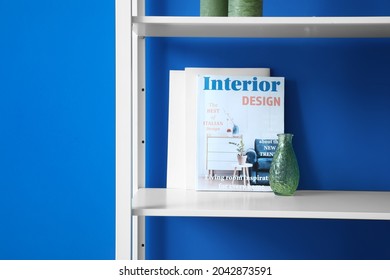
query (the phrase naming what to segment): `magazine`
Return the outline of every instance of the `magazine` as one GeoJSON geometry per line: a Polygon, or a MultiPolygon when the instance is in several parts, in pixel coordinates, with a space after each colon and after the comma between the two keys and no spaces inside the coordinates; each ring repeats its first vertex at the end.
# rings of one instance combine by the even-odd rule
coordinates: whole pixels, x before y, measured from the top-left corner
{"type": "Polygon", "coordinates": [[[273,155],[277,146],[277,133],[284,133],[284,86],[285,82],[283,77],[246,76],[228,75],[198,75],[197,112],[197,167],[196,190],[226,191],[270,191],[268,179],[268,174],[273,155]]]}

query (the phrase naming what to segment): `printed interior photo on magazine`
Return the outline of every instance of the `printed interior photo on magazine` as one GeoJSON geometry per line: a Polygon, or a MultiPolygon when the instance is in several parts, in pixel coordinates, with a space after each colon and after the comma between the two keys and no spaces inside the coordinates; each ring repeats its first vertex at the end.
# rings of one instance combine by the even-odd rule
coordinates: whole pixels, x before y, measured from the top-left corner
{"type": "Polygon", "coordinates": [[[270,191],[268,177],[273,155],[277,146],[277,134],[284,132],[284,78],[276,77],[221,75],[198,75],[197,108],[197,176],[196,189],[204,191],[270,191]]]}

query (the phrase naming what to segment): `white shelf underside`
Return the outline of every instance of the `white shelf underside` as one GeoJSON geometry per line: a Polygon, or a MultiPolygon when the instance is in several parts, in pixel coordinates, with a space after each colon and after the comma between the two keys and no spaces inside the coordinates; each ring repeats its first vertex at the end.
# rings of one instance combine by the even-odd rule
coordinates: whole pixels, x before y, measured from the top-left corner
{"type": "Polygon", "coordinates": [[[148,17],[133,17],[133,31],[140,36],[163,37],[226,37],[257,38],[373,38],[390,37],[390,17],[162,17],[150,16],[148,17]]]}
{"type": "Polygon", "coordinates": [[[269,218],[308,218],[331,219],[357,219],[380,220],[390,220],[390,192],[342,191],[297,191],[295,195],[290,197],[277,196],[269,192],[199,192],[191,190],[169,189],[139,189],[133,199],[133,206],[132,215],[139,216],[176,216],[199,217],[246,217],[269,218]]]}

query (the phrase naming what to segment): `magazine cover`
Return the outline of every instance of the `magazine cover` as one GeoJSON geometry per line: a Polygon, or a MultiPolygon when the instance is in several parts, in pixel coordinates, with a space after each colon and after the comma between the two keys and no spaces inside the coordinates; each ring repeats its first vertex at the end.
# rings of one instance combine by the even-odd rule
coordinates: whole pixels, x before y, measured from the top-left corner
{"type": "Polygon", "coordinates": [[[277,133],[284,133],[284,77],[247,76],[198,75],[197,111],[197,179],[196,190],[225,191],[270,191],[268,179],[269,168],[277,145],[277,133]]]}

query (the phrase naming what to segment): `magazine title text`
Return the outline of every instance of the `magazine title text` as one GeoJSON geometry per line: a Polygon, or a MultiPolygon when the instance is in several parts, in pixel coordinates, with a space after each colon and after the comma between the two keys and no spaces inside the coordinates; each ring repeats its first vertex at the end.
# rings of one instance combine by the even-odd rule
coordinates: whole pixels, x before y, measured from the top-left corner
{"type": "MultiPolygon", "coordinates": [[[[277,80],[259,80],[256,76],[249,80],[245,80],[231,79],[229,77],[224,79],[213,79],[209,76],[203,76],[204,83],[203,91],[216,91],[249,92],[274,93],[280,92],[281,81],[277,80]]],[[[281,101],[279,96],[262,96],[260,95],[250,96],[242,95],[242,105],[263,106],[280,106],[281,101]]]]}

